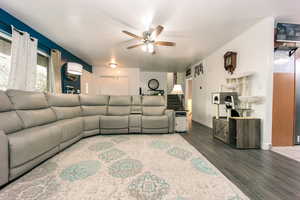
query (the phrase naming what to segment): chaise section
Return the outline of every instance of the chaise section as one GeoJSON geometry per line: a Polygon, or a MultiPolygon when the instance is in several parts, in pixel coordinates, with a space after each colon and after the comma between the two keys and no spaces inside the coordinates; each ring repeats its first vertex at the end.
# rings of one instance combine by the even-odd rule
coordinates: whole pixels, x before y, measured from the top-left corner
{"type": "Polygon", "coordinates": [[[54,112],[50,109],[44,93],[19,91],[17,90],[8,90],[7,94],[16,112],[23,124],[24,129],[12,132],[7,132],[7,135],[9,143],[10,171],[9,179],[11,180],[19,176],[41,162],[59,151],[59,146],[62,133],[60,129],[52,124],[57,120],[54,112]],[[49,152],[52,152],[51,155],[47,156],[49,152]]]}
{"type": "Polygon", "coordinates": [[[166,108],[164,96],[143,96],[142,103],[143,104],[142,111],[142,133],[172,133],[174,130],[173,125],[174,127],[174,115],[171,110],[166,112],[166,108]]]}
{"type": "Polygon", "coordinates": [[[129,132],[129,117],[131,109],[131,96],[110,96],[109,100],[107,116],[101,116],[100,119],[100,133],[103,134],[125,134],[129,132]]]}
{"type": "Polygon", "coordinates": [[[84,128],[83,136],[85,137],[99,134],[100,132],[100,116],[106,115],[107,113],[107,106],[109,97],[104,95],[93,96],[87,95],[82,95],[82,94],[78,97],[80,97],[80,101],[82,113],[83,118],[84,128]]]}
{"type": "Polygon", "coordinates": [[[83,130],[83,121],[81,115],[81,110],[80,106],[79,97],[78,95],[62,94],[52,94],[48,93],[47,96],[48,102],[52,109],[56,115],[58,121],[54,124],[63,130],[62,131],[62,136],[60,142],[60,150],[64,149],[70,145],[81,139],[83,130]]]}

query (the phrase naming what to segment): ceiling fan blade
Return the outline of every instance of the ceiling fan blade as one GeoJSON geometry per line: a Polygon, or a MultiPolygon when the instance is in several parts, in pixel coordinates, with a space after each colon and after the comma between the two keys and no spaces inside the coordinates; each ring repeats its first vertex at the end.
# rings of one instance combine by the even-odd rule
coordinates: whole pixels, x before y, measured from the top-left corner
{"type": "Polygon", "coordinates": [[[155,38],[159,35],[160,35],[164,28],[163,26],[159,25],[153,30],[152,34],[153,33],[155,37],[155,38]]]}
{"type": "Polygon", "coordinates": [[[130,32],[123,30],[122,32],[130,36],[140,40],[143,40],[143,37],[141,37],[130,32]]]}
{"type": "Polygon", "coordinates": [[[134,48],[145,45],[142,43],[140,44],[138,44],[127,47],[127,49],[131,49],[134,48]]]}
{"type": "Polygon", "coordinates": [[[174,42],[158,41],[154,42],[155,45],[162,46],[176,46],[176,43],[174,42]]]}

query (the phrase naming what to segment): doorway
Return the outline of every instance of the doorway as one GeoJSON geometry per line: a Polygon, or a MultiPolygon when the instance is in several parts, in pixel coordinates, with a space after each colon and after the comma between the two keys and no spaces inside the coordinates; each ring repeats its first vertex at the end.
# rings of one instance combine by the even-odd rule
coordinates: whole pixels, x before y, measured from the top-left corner
{"type": "Polygon", "coordinates": [[[192,82],[192,78],[189,79],[186,79],[186,84],[185,84],[186,86],[185,91],[186,89],[185,94],[186,94],[185,97],[185,107],[187,111],[188,109],[188,115],[190,119],[192,116],[192,86],[193,88],[192,82]]]}

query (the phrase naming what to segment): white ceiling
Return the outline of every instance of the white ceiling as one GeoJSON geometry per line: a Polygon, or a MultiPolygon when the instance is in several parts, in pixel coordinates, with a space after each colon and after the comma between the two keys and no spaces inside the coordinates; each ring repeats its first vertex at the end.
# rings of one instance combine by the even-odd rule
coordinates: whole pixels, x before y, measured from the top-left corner
{"type": "Polygon", "coordinates": [[[27,24],[94,66],[107,66],[111,58],[115,58],[120,67],[139,67],[143,70],[150,71],[183,71],[187,65],[199,60],[207,55],[264,17],[274,16],[277,21],[300,23],[300,0],[168,0],[52,0],[48,1],[24,0],[0,0],[0,6],[27,24]],[[159,36],[159,40],[173,41],[177,43],[177,47],[159,47],[157,54],[153,56],[145,53],[139,48],[129,50],[125,47],[136,43],[120,31],[125,30],[140,34],[150,26],[154,27],[160,24],[165,27],[164,32],[159,36]]]}

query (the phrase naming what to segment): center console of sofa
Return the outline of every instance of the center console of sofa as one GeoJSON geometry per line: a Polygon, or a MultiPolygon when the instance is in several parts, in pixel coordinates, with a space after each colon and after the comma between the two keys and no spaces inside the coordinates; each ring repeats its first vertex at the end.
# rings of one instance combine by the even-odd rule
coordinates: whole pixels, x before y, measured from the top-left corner
{"type": "Polygon", "coordinates": [[[97,96],[64,94],[56,94],[11,90],[4,92],[0,90],[0,155],[1,159],[0,166],[0,186],[5,184],[30,170],[40,163],[63,150],[74,143],[85,137],[102,134],[129,134],[147,133],[151,134],[168,133],[174,133],[174,111],[166,109],[165,96],[109,96],[101,95],[97,96]]]}

